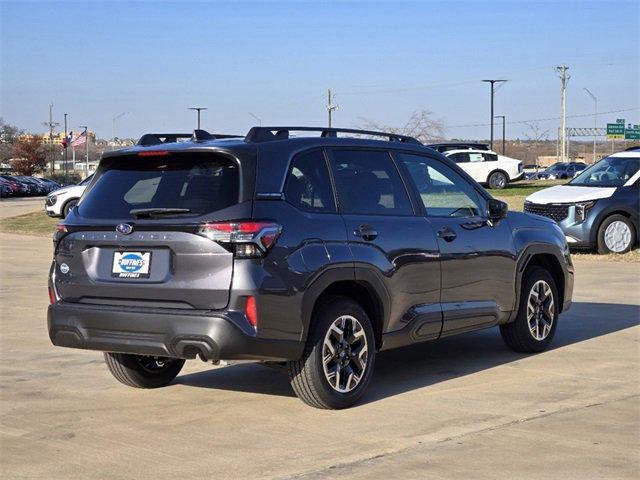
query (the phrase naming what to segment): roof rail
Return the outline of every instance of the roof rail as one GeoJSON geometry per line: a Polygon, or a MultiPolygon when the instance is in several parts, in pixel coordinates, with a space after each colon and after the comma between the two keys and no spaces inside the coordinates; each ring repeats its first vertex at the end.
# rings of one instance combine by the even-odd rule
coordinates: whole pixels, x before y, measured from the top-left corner
{"type": "Polygon", "coordinates": [[[192,134],[184,133],[148,133],[143,135],[136,144],[140,146],[150,146],[176,142],[180,139],[190,139],[193,141],[202,141],[231,138],[242,138],[242,135],[217,134],[213,134],[201,129],[196,129],[192,134]]]}
{"type": "Polygon", "coordinates": [[[245,138],[245,142],[256,143],[288,139],[291,131],[316,132],[321,132],[321,137],[330,138],[336,138],[338,133],[349,133],[361,135],[384,137],[391,141],[415,144],[423,144],[414,137],[388,132],[384,132],[343,128],[309,127],[298,127],[268,126],[266,127],[252,127],[247,134],[245,138]]]}
{"type": "Polygon", "coordinates": [[[636,151],[640,150],[640,146],[631,146],[633,147],[626,148],[625,151],[636,151]]]}

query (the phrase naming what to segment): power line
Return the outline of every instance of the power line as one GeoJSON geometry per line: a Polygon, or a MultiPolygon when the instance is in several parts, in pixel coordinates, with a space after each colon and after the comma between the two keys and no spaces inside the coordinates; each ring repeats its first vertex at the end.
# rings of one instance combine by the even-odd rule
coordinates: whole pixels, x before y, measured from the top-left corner
{"type": "MultiPolygon", "coordinates": [[[[537,122],[552,121],[558,120],[562,117],[557,116],[555,117],[550,117],[534,119],[522,120],[518,120],[506,122],[508,124],[524,124],[533,122],[537,122]]],[[[477,124],[453,125],[447,125],[443,128],[449,129],[454,128],[481,127],[490,125],[490,123],[475,123],[477,124]]],[[[603,112],[598,112],[598,115],[603,115],[610,114],[627,112],[640,110],[640,107],[636,107],[624,109],[614,110],[603,112]]],[[[567,115],[566,118],[577,118],[592,117],[596,114],[592,113],[587,114],[581,114],[567,115]]]]}

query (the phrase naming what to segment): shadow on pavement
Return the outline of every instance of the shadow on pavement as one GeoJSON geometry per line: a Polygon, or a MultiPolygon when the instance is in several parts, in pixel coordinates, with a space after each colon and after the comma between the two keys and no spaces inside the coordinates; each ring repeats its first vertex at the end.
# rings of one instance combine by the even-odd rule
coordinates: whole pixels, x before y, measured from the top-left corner
{"type": "MultiPolygon", "coordinates": [[[[376,369],[370,388],[363,401],[367,403],[512,362],[527,356],[510,351],[502,342],[498,329],[493,328],[485,330],[379,353],[376,360],[376,369]]],[[[581,302],[574,302],[569,312],[561,315],[555,337],[550,348],[555,349],[629,328],[638,325],[640,321],[640,306],[636,305],[581,302]]],[[[177,378],[176,382],[188,386],[283,396],[294,396],[285,372],[255,364],[240,364],[208,371],[185,375],[177,378]]]]}

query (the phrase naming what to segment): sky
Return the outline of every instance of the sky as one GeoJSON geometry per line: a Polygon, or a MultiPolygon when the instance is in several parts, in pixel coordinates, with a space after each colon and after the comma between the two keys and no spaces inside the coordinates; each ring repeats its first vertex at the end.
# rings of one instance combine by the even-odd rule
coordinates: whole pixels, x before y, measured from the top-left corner
{"type": "Polygon", "coordinates": [[[146,132],[189,131],[195,128],[195,113],[186,108],[203,105],[202,127],[213,132],[244,134],[259,118],[263,125],[326,125],[326,89],[331,88],[335,95],[334,126],[358,127],[366,118],[382,125],[402,126],[414,111],[427,110],[445,125],[447,138],[486,139],[489,135],[489,87],[482,79],[508,79],[495,94],[495,114],[507,116],[507,138],[526,138],[531,131],[524,121],[530,121],[555,139],[560,111],[560,82],[553,67],[563,64],[569,66],[567,109],[569,127],[593,127],[594,103],[583,88],[596,94],[599,113],[599,126],[623,117],[630,123],[639,123],[640,2],[634,1],[456,1],[226,2],[106,2],[0,1],[1,86],[0,113],[4,120],[29,131],[44,132],[50,103],[54,103],[54,120],[62,123],[63,113],[68,113],[69,131],[86,124],[102,138],[119,137],[137,137],[146,132]]]}

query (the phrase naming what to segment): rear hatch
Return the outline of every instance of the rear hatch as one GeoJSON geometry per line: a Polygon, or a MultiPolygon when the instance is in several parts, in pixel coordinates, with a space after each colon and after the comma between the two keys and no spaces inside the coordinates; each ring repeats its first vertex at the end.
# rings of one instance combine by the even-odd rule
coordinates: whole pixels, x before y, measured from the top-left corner
{"type": "Polygon", "coordinates": [[[197,233],[201,225],[208,222],[251,217],[251,200],[241,200],[241,168],[237,159],[225,154],[209,152],[150,152],[144,156],[128,154],[103,160],[95,180],[77,207],[65,222],[66,231],[56,245],[55,287],[58,295],[63,301],[94,304],[187,309],[221,309],[227,307],[233,271],[233,254],[220,244],[197,233]]]}

